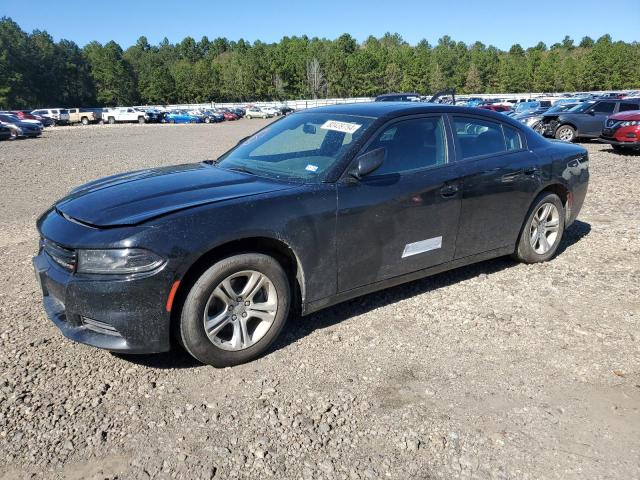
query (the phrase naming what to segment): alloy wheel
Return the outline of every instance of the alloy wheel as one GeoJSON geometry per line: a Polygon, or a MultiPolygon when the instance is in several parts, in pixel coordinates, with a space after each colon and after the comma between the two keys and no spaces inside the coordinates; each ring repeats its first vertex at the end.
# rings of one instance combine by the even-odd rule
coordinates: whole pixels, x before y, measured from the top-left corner
{"type": "Polygon", "coordinates": [[[537,210],[532,219],[530,229],[530,242],[531,246],[536,253],[540,255],[544,255],[552,249],[559,238],[560,216],[558,209],[553,203],[543,203],[537,210]]]}
{"type": "Polygon", "coordinates": [[[213,344],[222,349],[234,351],[243,350],[250,347],[262,339],[271,327],[276,316],[278,303],[278,297],[274,284],[265,274],[252,270],[247,270],[232,274],[219,283],[212,293],[206,305],[203,318],[206,335],[213,344]]]}
{"type": "Polygon", "coordinates": [[[558,136],[560,140],[568,142],[572,141],[574,136],[573,130],[567,127],[562,127],[559,132],[558,136]]]}

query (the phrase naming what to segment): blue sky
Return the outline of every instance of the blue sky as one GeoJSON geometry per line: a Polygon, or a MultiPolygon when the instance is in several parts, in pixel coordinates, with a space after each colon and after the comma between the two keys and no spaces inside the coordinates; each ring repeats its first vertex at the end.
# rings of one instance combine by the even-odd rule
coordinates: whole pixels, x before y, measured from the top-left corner
{"type": "Polygon", "coordinates": [[[615,40],[640,41],[640,1],[636,0],[617,4],[586,0],[476,1],[467,0],[430,2],[414,0],[378,1],[348,0],[298,1],[238,0],[234,1],[174,0],[93,0],[31,1],[27,7],[23,2],[0,0],[0,16],[10,16],[27,32],[37,29],[46,30],[56,39],[67,38],[83,46],[92,39],[104,43],[113,39],[125,48],[134,43],[140,35],[145,35],[153,45],[166,36],[173,43],[189,35],[199,40],[205,34],[211,39],[221,35],[235,41],[240,38],[273,42],[286,35],[302,35],[335,38],[346,31],[362,42],[368,35],[382,36],[387,31],[400,33],[411,45],[425,38],[434,45],[442,35],[449,35],[455,40],[470,43],[476,40],[505,49],[518,42],[525,48],[542,41],[550,45],[568,35],[578,41],[587,34],[595,39],[608,32],[615,40]],[[615,12],[606,13],[610,5],[615,12]]]}

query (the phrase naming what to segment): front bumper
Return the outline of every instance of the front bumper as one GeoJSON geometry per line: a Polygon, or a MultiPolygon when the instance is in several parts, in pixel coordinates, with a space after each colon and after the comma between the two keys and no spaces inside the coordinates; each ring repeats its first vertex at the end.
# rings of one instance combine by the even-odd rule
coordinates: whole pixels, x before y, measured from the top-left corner
{"type": "Polygon", "coordinates": [[[170,347],[170,314],[164,309],[171,282],[171,275],[162,269],[153,275],[140,278],[124,278],[112,279],[83,277],[69,272],[58,265],[42,250],[32,260],[38,282],[41,286],[45,311],[53,323],[60,329],[64,336],[74,341],[117,352],[136,353],[154,353],[168,351],[170,347]]]}
{"type": "Polygon", "coordinates": [[[613,145],[629,147],[640,147],[640,139],[629,139],[629,141],[620,141],[615,139],[603,137],[599,137],[597,140],[602,143],[613,145]]]}

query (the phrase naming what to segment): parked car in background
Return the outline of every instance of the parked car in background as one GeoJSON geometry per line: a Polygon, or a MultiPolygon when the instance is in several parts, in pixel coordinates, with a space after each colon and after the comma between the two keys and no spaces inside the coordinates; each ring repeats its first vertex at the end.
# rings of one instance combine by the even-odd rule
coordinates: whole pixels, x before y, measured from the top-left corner
{"type": "Polygon", "coordinates": [[[148,123],[165,123],[166,112],[156,109],[146,109],[145,112],[145,118],[148,123]]]}
{"type": "Polygon", "coordinates": [[[613,149],[617,151],[640,151],[640,109],[633,111],[628,111],[608,116],[598,141],[612,145],[613,149]]]}
{"type": "Polygon", "coordinates": [[[570,103],[555,103],[551,108],[546,108],[542,107],[538,110],[526,112],[522,114],[514,115],[513,118],[530,127],[540,134],[543,134],[543,122],[542,122],[544,114],[549,113],[559,113],[568,110],[579,104],[577,103],[570,103]]]}
{"type": "Polygon", "coordinates": [[[15,130],[9,126],[11,124],[8,124],[0,122],[0,140],[12,140],[16,138],[17,138],[17,134],[15,130]]]}
{"type": "Polygon", "coordinates": [[[280,107],[280,112],[281,110],[282,115],[287,115],[295,112],[295,109],[285,105],[285,106],[280,107]]]}
{"type": "Polygon", "coordinates": [[[245,116],[246,112],[246,110],[242,108],[232,108],[231,111],[233,113],[239,118],[243,118],[245,116]]]}
{"type": "Polygon", "coordinates": [[[14,111],[5,112],[16,116],[22,120],[30,120],[37,121],[41,123],[43,127],[51,126],[55,124],[55,120],[51,118],[33,114],[27,110],[18,110],[14,111]]]}
{"type": "Polygon", "coordinates": [[[51,109],[39,109],[31,111],[31,114],[36,115],[45,116],[54,119],[56,125],[64,125],[69,123],[69,114],[66,109],[56,108],[51,109]]]}
{"type": "Polygon", "coordinates": [[[69,124],[81,123],[83,125],[88,125],[91,123],[97,123],[102,120],[102,108],[68,108],[69,118],[69,124]]]}
{"type": "Polygon", "coordinates": [[[132,107],[118,107],[114,108],[108,108],[103,110],[101,120],[110,124],[121,123],[127,123],[136,122],[141,124],[146,123],[146,117],[145,112],[136,109],[132,107]]]}
{"type": "Polygon", "coordinates": [[[224,114],[211,110],[206,110],[202,112],[202,113],[204,120],[205,123],[219,123],[224,121],[224,114]]]}
{"type": "Polygon", "coordinates": [[[177,124],[180,123],[203,123],[203,117],[196,115],[191,114],[184,110],[175,110],[167,113],[165,117],[167,123],[177,124]]]}
{"type": "Polygon", "coordinates": [[[412,91],[411,93],[391,93],[380,95],[375,98],[375,102],[412,102],[421,100],[421,95],[412,91]]]}
{"type": "Polygon", "coordinates": [[[267,106],[263,106],[265,107],[260,107],[261,110],[266,113],[272,116],[277,116],[281,114],[281,112],[275,108],[273,107],[267,106]]]}
{"type": "Polygon", "coordinates": [[[265,112],[259,108],[254,106],[251,107],[247,108],[245,115],[245,118],[251,119],[256,118],[270,118],[274,116],[265,112]]]}
{"type": "Polygon", "coordinates": [[[239,119],[240,117],[229,109],[223,109],[222,114],[223,112],[224,119],[227,121],[234,121],[239,119]]]}
{"type": "Polygon", "coordinates": [[[480,105],[476,108],[487,110],[489,110],[497,112],[509,112],[513,109],[509,106],[497,104],[491,104],[489,105],[480,105]]]}
{"type": "Polygon", "coordinates": [[[582,138],[598,138],[601,134],[606,118],[611,115],[633,110],[640,110],[640,99],[635,100],[629,99],[625,100],[612,99],[608,100],[588,100],[566,111],[558,113],[544,113],[543,118],[543,125],[542,130],[544,135],[550,137],[569,142],[582,138]]]}
{"type": "Polygon", "coordinates": [[[1,113],[0,116],[0,122],[12,124],[18,129],[15,131],[17,138],[36,137],[41,136],[44,127],[38,122],[21,120],[17,116],[9,114],[1,113]]]}

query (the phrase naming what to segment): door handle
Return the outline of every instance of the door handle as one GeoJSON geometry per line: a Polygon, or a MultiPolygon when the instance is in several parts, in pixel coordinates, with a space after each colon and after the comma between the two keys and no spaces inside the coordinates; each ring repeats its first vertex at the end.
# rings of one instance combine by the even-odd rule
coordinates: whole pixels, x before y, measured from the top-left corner
{"type": "Polygon", "coordinates": [[[459,189],[457,185],[449,184],[451,185],[446,185],[441,188],[440,193],[443,198],[449,198],[453,197],[458,193],[459,189]]]}

